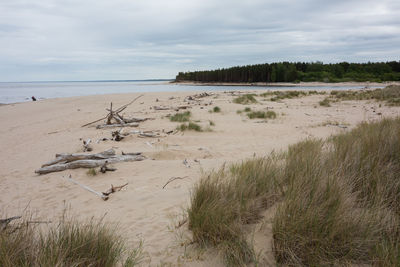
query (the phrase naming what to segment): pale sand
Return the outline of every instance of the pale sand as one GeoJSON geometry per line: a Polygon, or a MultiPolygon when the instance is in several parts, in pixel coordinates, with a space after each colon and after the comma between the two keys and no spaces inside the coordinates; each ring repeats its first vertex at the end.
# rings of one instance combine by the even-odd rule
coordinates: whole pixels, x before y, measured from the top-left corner
{"type": "MultiPolygon", "coordinates": [[[[116,107],[127,103],[140,94],[124,94],[52,99],[41,101],[0,106],[1,137],[0,142],[1,155],[0,182],[0,209],[3,215],[20,215],[29,202],[29,209],[35,211],[37,218],[51,220],[61,215],[66,206],[72,214],[81,218],[102,217],[109,221],[118,222],[125,236],[133,243],[143,239],[146,256],[144,265],[156,266],[163,263],[173,266],[220,266],[220,260],[212,250],[206,252],[196,249],[195,245],[188,245],[190,234],[186,224],[177,230],[172,226],[178,222],[183,210],[189,205],[190,191],[203,172],[218,168],[224,163],[236,162],[255,156],[263,156],[274,150],[286,149],[288,145],[309,137],[325,138],[333,134],[347,131],[362,121],[372,121],[400,115],[400,107],[388,107],[372,101],[349,101],[333,103],[331,107],[322,107],[317,103],[326,96],[317,95],[277,102],[261,101],[257,104],[243,105],[231,103],[233,96],[222,92],[217,92],[212,96],[200,99],[203,104],[212,102],[211,106],[198,105],[191,109],[193,120],[200,120],[204,127],[211,119],[215,124],[212,132],[187,132],[160,138],[142,138],[130,136],[120,142],[108,141],[93,145],[95,153],[114,147],[119,152],[143,152],[149,159],[139,162],[115,163],[117,171],[93,176],[87,176],[87,169],[68,170],[39,176],[33,172],[43,164],[53,159],[56,153],[82,152],[82,142],[79,138],[96,140],[105,137],[111,137],[110,130],[98,130],[93,127],[82,128],[81,125],[104,116],[111,100],[116,107]],[[112,185],[128,184],[127,188],[114,194],[105,202],[93,194],[62,178],[70,176],[98,191],[105,191],[112,185]],[[235,113],[247,106],[255,110],[273,109],[279,118],[263,123],[255,123],[261,119],[250,120],[243,114],[235,113]],[[162,189],[163,185],[172,177],[189,177],[174,181],[162,189]],[[221,107],[222,113],[208,113],[215,106],[221,107]],[[328,122],[348,125],[347,129],[327,124],[328,122]],[[185,158],[189,161],[190,169],[182,163],[185,158]],[[154,143],[152,148],[146,142],[154,143]]],[[[126,109],[125,115],[140,117],[153,117],[157,119],[140,123],[140,130],[174,130],[178,124],[162,117],[175,111],[155,111],[149,107],[156,105],[175,106],[183,103],[183,98],[195,92],[174,93],[148,93],[126,109]],[[172,95],[175,99],[169,100],[172,95]]],[[[264,222],[256,226],[254,241],[257,249],[262,251],[261,256],[264,264],[274,262],[271,253],[271,232],[269,220],[273,214],[271,210],[266,212],[264,222]]]]}

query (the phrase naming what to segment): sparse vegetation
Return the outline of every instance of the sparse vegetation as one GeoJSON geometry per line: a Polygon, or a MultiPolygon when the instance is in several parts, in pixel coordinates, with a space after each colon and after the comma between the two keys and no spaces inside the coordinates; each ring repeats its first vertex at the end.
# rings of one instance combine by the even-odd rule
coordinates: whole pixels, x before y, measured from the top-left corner
{"type": "Polygon", "coordinates": [[[234,99],[233,100],[234,103],[240,104],[244,104],[257,103],[257,100],[254,98],[255,94],[246,94],[244,95],[243,95],[234,99]]]}
{"type": "Polygon", "coordinates": [[[400,106],[400,85],[392,85],[386,87],[382,89],[369,90],[347,91],[331,91],[331,97],[337,100],[369,100],[374,99],[378,101],[385,101],[388,105],[395,106],[400,106]]]}
{"type": "Polygon", "coordinates": [[[89,176],[93,176],[97,175],[97,171],[93,168],[91,168],[87,171],[87,175],[89,176]]]}
{"type": "Polygon", "coordinates": [[[213,108],[213,112],[216,113],[222,112],[221,111],[220,107],[216,106],[213,108]]]}
{"type": "Polygon", "coordinates": [[[253,111],[248,113],[247,112],[247,116],[251,119],[259,118],[266,119],[274,119],[278,116],[277,115],[274,111],[266,111],[268,112],[260,111],[253,111]]]}
{"type": "Polygon", "coordinates": [[[23,222],[14,224],[3,230],[0,230],[0,266],[6,267],[23,266],[100,266],[135,266],[141,260],[142,246],[140,245],[128,253],[123,237],[116,234],[115,228],[110,225],[92,220],[85,223],[81,223],[73,220],[68,221],[64,218],[61,222],[53,226],[46,227],[45,231],[37,226],[23,222]]]}
{"type": "Polygon", "coordinates": [[[214,122],[210,120],[209,123],[210,126],[215,126],[215,123],[214,122]]]}
{"type": "Polygon", "coordinates": [[[318,105],[326,107],[331,107],[329,98],[326,98],[318,103],[320,104],[318,105]]]}
{"type": "Polygon", "coordinates": [[[178,126],[177,129],[178,130],[182,131],[182,132],[187,130],[191,130],[199,132],[202,132],[203,130],[200,125],[197,124],[193,122],[190,122],[187,124],[184,123],[178,126]]]}
{"type": "Polygon", "coordinates": [[[400,117],[369,124],[364,123],[350,132],[335,136],[326,141],[318,140],[306,140],[290,147],[287,152],[277,155],[273,154],[266,158],[253,159],[204,176],[194,188],[191,198],[191,205],[188,211],[189,221],[189,228],[193,233],[194,241],[204,245],[214,246],[223,251],[228,266],[254,262],[254,251],[250,244],[246,242],[247,225],[258,221],[263,210],[280,201],[273,222],[273,236],[275,259],[279,265],[304,266],[369,264],[381,266],[400,266],[400,260],[400,152],[400,117]]]}
{"type": "Polygon", "coordinates": [[[284,99],[289,99],[301,97],[309,95],[321,94],[325,94],[325,92],[319,92],[314,90],[312,91],[291,91],[293,90],[287,91],[282,91],[269,91],[261,94],[259,95],[263,97],[272,96],[269,101],[276,101],[284,99]]]}
{"type": "Polygon", "coordinates": [[[249,107],[245,107],[244,112],[250,112],[251,110],[251,108],[249,107]]]}
{"type": "Polygon", "coordinates": [[[170,121],[177,122],[185,122],[189,121],[189,120],[191,116],[191,112],[189,111],[188,111],[181,113],[177,113],[174,115],[170,117],[170,121]]]}

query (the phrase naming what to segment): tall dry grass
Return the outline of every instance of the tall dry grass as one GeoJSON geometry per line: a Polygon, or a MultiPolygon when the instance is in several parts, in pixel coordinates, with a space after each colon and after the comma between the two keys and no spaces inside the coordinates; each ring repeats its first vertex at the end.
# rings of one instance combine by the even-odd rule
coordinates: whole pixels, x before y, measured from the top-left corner
{"type": "Polygon", "coordinates": [[[6,267],[23,266],[96,266],[100,267],[123,266],[135,266],[141,261],[141,244],[132,250],[128,250],[125,243],[125,239],[120,235],[118,235],[115,227],[100,221],[91,220],[86,222],[78,222],[75,220],[68,220],[64,218],[56,225],[38,228],[38,225],[31,224],[26,221],[10,225],[5,229],[0,232],[0,266],[6,267]]]}
{"type": "Polygon", "coordinates": [[[244,265],[250,262],[256,262],[254,249],[246,240],[250,224],[256,222],[260,219],[261,212],[276,202],[280,202],[273,220],[273,241],[275,258],[278,264],[297,266],[344,265],[353,264],[370,264],[380,266],[400,266],[400,118],[384,120],[378,123],[362,124],[351,132],[335,136],[327,140],[307,140],[292,146],[284,153],[260,159],[252,159],[225,169],[210,174],[202,179],[193,190],[189,215],[189,227],[193,233],[194,241],[207,245],[212,245],[223,251],[227,265],[244,265]]]}

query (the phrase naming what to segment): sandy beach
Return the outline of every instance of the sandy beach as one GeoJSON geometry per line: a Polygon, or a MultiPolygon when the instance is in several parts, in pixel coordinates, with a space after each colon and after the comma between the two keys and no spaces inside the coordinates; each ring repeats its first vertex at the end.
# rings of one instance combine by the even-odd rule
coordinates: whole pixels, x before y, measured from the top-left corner
{"type": "MultiPolygon", "coordinates": [[[[84,124],[106,116],[111,101],[116,108],[125,104],[141,94],[121,94],[51,99],[34,102],[0,105],[0,148],[2,152],[0,156],[0,208],[3,214],[13,216],[22,214],[27,206],[38,219],[51,220],[61,215],[65,209],[78,218],[104,217],[108,221],[118,223],[121,231],[133,245],[143,239],[145,255],[143,266],[223,266],[220,259],[211,251],[198,250],[195,244],[190,244],[190,232],[185,225],[175,228],[189,204],[191,188],[205,172],[219,168],[225,163],[237,162],[251,157],[267,155],[271,152],[284,150],[291,144],[306,138],[326,138],[333,134],[348,131],[363,121],[374,121],[400,115],[400,107],[390,107],[376,101],[344,101],[331,103],[331,108],[318,105],[326,96],[314,95],[271,102],[257,95],[257,103],[245,105],[232,103],[233,99],[242,93],[261,93],[265,91],[256,90],[243,92],[208,92],[209,96],[198,98],[188,103],[183,100],[201,92],[157,93],[146,93],[122,113],[127,117],[153,118],[143,122],[136,128],[125,128],[125,132],[137,130],[158,132],[160,136],[146,138],[131,134],[119,142],[100,139],[111,138],[111,129],[97,129],[93,126],[80,127],[84,124]],[[93,154],[113,148],[118,152],[142,152],[147,158],[142,161],[117,163],[112,165],[118,170],[91,176],[87,174],[87,169],[77,169],[40,175],[33,173],[44,163],[54,159],[56,153],[79,153],[83,151],[82,140],[92,139],[93,154]],[[176,114],[175,107],[189,104],[193,120],[207,130],[202,132],[188,131],[174,131],[180,123],[170,121],[168,115],[176,114]],[[129,184],[123,190],[111,195],[109,201],[104,201],[95,195],[68,181],[68,176],[100,192],[107,190],[112,185],[129,184]],[[237,113],[246,107],[259,111],[273,110],[277,115],[277,119],[249,119],[244,112],[237,113]],[[222,110],[218,113],[210,112],[216,105],[222,110]],[[154,106],[172,108],[165,110],[156,110],[154,106]],[[172,181],[162,188],[173,177],[183,178],[172,181]]],[[[270,249],[261,252],[265,264],[273,262],[270,249]]],[[[268,235],[268,214],[264,220],[267,226],[260,229],[263,235],[268,235]]],[[[257,249],[257,237],[255,243],[257,249]]]]}

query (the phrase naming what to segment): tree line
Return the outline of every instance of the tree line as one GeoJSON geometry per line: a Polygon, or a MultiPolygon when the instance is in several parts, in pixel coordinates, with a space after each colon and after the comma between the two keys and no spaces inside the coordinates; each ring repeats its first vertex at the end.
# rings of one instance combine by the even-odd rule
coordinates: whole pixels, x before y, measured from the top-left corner
{"type": "Polygon", "coordinates": [[[357,63],[352,63],[344,62],[332,64],[325,64],[319,61],[310,63],[300,62],[293,63],[291,62],[268,63],[227,68],[213,70],[186,72],[180,72],[176,77],[176,81],[220,82],[246,82],[250,83],[257,82],[338,82],[342,82],[355,81],[360,82],[369,81],[373,82],[392,81],[400,81],[400,61],[357,63]]]}

